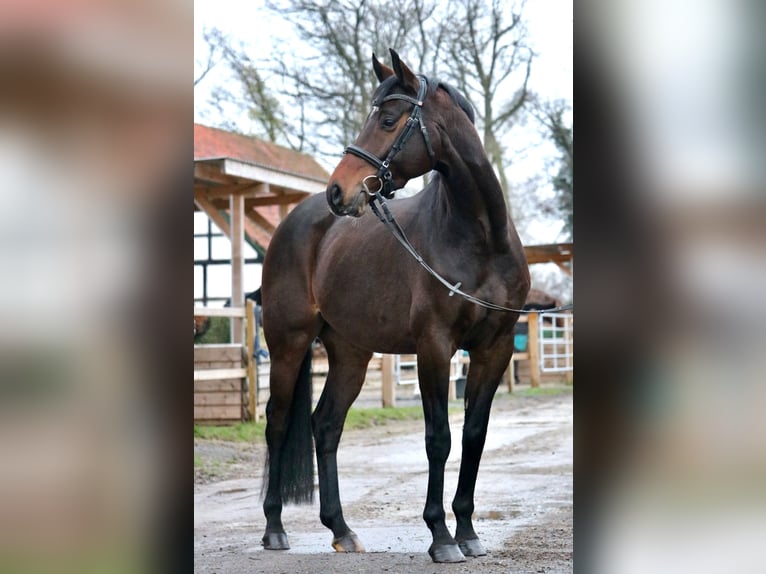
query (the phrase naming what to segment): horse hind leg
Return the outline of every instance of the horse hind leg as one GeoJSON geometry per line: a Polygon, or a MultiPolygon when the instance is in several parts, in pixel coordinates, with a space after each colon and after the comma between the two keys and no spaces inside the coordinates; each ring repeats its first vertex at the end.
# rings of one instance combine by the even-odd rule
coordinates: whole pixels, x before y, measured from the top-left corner
{"type": "Polygon", "coordinates": [[[467,556],[481,556],[487,554],[473,527],[472,520],[475,486],[486,437],[492,400],[510,358],[510,352],[480,353],[472,353],[465,393],[465,413],[462,443],[462,455],[457,490],[452,505],[457,524],[455,538],[463,554],[467,556]]]}
{"type": "Polygon", "coordinates": [[[327,327],[320,337],[328,350],[329,368],[327,381],[312,418],[312,423],[315,440],[320,494],[320,521],[333,532],[332,547],[339,552],[365,552],[364,547],[354,532],[348,527],[343,516],[339,493],[337,459],[337,450],[348,410],[360,392],[372,353],[360,349],[342,340],[327,327]]]}
{"type": "Polygon", "coordinates": [[[271,348],[270,397],[267,407],[266,437],[268,448],[268,458],[264,471],[264,484],[266,491],[263,508],[267,523],[262,542],[264,548],[271,550],[289,549],[289,542],[281,520],[283,502],[309,503],[313,496],[313,444],[310,425],[311,405],[311,379],[310,346],[313,336],[295,336],[291,345],[275,345],[271,348]]]}

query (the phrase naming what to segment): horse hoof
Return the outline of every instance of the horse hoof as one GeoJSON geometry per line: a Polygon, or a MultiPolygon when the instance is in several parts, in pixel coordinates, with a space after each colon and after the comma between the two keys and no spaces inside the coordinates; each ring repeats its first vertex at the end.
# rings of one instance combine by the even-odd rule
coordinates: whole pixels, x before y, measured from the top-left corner
{"type": "Polygon", "coordinates": [[[439,563],[453,563],[464,562],[466,559],[461,551],[460,547],[456,544],[434,545],[432,544],[428,551],[429,554],[434,562],[439,563]]]}
{"type": "Polygon", "coordinates": [[[282,532],[278,532],[276,533],[268,533],[263,536],[262,540],[262,544],[265,549],[272,550],[288,550],[290,547],[286,533],[282,532]]]}
{"type": "Polygon", "coordinates": [[[346,535],[333,539],[332,546],[336,552],[343,552],[364,553],[365,549],[355,533],[350,530],[346,535]]]}
{"type": "Polygon", "coordinates": [[[460,541],[458,543],[460,549],[465,556],[477,557],[486,555],[487,553],[485,549],[477,537],[476,539],[472,539],[460,541]]]}

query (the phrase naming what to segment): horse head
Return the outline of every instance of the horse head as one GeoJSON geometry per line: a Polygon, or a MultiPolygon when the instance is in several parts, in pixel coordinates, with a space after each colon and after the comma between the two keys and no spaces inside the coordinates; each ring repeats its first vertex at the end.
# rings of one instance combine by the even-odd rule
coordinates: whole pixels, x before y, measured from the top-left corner
{"type": "Polygon", "coordinates": [[[400,59],[395,50],[390,50],[393,68],[384,65],[372,54],[373,69],[380,83],[373,96],[372,108],[360,133],[352,145],[347,147],[344,155],[331,176],[325,193],[332,212],[338,215],[361,216],[371,197],[378,193],[390,197],[395,189],[401,188],[411,179],[426,173],[435,167],[441,152],[441,138],[438,126],[440,111],[435,102],[435,86],[429,86],[426,78],[415,74],[400,59]]]}

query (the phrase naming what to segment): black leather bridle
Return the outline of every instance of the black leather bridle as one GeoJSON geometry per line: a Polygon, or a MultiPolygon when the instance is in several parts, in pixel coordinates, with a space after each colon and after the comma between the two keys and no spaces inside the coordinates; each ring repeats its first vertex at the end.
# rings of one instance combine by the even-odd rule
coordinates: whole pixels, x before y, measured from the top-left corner
{"type": "Polygon", "coordinates": [[[366,176],[362,182],[362,186],[369,199],[369,205],[374,213],[405,249],[425,270],[447,288],[452,296],[456,294],[473,303],[491,310],[526,314],[541,313],[550,313],[574,308],[571,304],[547,310],[532,310],[514,309],[486,301],[461,290],[462,281],[452,284],[430,266],[416,250],[388,207],[386,200],[393,197],[393,178],[390,168],[391,161],[401,150],[411,136],[415,125],[419,125],[433,168],[435,155],[425,126],[420,115],[427,90],[427,79],[423,75],[418,75],[420,82],[417,99],[403,94],[392,94],[373,102],[373,111],[385,102],[398,99],[408,102],[414,106],[404,128],[395,141],[384,161],[373,154],[353,144],[349,145],[344,152],[356,155],[377,168],[377,174],[366,176]],[[370,179],[378,181],[378,188],[371,190],[366,182],[370,179]]]}
{"type": "Polygon", "coordinates": [[[389,199],[394,195],[393,182],[393,176],[390,170],[390,163],[405,145],[411,136],[416,125],[418,125],[424,140],[431,163],[433,168],[435,156],[427,130],[421,116],[422,108],[428,87],[426,76],[418,75],[420,81],[417,98],[413,98],[404,94],[391,94],[373,102],[373,111],[380,108],[383,103],[393,100],[402,100],[412,104],[413,109],[403,129],[398,136],[384,160],[358,146],[352,144],[346,147],[343,153],[350,153],[366,161],[378,169],[376,174],[365,177],[361,185],[370,197],[380,194],[389,199]],[[378,187],[373,190],[368,187],[368,180],[378,180],[378,187]]]}

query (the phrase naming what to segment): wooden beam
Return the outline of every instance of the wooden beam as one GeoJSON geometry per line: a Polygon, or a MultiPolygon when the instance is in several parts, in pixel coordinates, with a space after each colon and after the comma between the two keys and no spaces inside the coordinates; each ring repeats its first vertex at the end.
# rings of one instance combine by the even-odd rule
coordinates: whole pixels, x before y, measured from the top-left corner
{"type": "MultiPolygon", "coordinates": [[[[232,267],[232,293],[231,306],[236,307],[244,307],[244,288],[243,284],[244,274],[244,198],[240,195],[231,195],[230,200],[231,227],[232,267]]],[[[231,342],[236,343],[243,343],[243,322],[241,318],[234,318],[231,322],[231,342]]]]}
{"type": "Polygon", "coordinates": [[[544,263],[550,262],[559,263],[563,263],[570,262],[573,258],[573,243],[562,243],[560,244],[535,245],[523,247],[529,264],[544,263]]]}
{"type": "Polygon", "coordinates": [[[539,339],[540,335],[539,328],[539,314],[533,313],[528,315],[528,350],[531,381],[531,387],[540,387],[541,376],[539,356],[539,339]]]}
{"type": "Polygon", "coordinates": [[[211,205],[215,208],[221,211],[228,211],[230,206],[229,201],[229,195],[225,198],[213,198],[208,200],[211,205]]]}
{"type": "Polygon", "coordinates": [[[247,362],[247,371],[248,393],[250,418],[254,421],[258,421],[258,414],[256,410],[257,400],[257,390],[258,382],[257,377],[256,362],[253,356],[255,337],[255,331],[258,327],[255,323],[254,308],[254,302],[248,298],[246,306],[246,340],[247,362]]]}
{"type": "Polygon", "coordinates": [[[245,205],[247,209],[263,206],[274,205],[286,205],[300,202],[308,196],[306,193],[285,193],[284,194],[280,194],[265,196],[261,196],[257,198],[246,199],[245,205]]]}
{"type": "Polygon", "coordinates": [[[272,236],[276,228],[276,227],[269,222],[266,218],[255,210],[251,210],[246,212],[247,217],[254,223],[263,229],[272,236]]]}
{"type": "Polygon", "coordinates": [[[208,189],[208,196],[211,198],[223,198],[228,199],[230,194],[241,195],[247,198],[253,198],[268,193],[268,184],[260,183],[248,183],[218,186],[208,189]]]}
{"type": "Polygon", "coordinates": [[[210,202],[204,194],[195,192],[194,197],[194,203],[219,227],[226,237],[231,238],[231,230],[228,222],[224,216],[220,212],[218,208],[210,202]]]}
{"type": "MultiPolygon", "coordinates": [[[[572,349],[573,341],[573,317],[569,320],[571,321],[569,326],[570,328],[565,330],[565,345],[566,353],[568,354],[572,353],[572,360],[573,358],[573,353],[572,349]]],[[[572,369],[565,371],[566,382],[569,384],[573,384],[573,359],[571,365],[572,369]]]]}
{"type": "Polygon", "coordinates": [[[215,308],[194,306],[194,316],[213,317],[238,317],[243,318],[247,315],[244,307],[233,307],[215,308]]]}
{"type": "Polygon", "coordinates": [[[231,185],[237,181],[224,173],[224,164],[225,160],[216,160],[203,163],[194,161],[194,177],[195,181],[200,180],[200,181],[209,182],[226,185],[231,185]]]}
{"type": "Polygon", "coordinates": [[[382,397],[382,407],[396,407],[396,398],[394,376],[394,356],[389,354],[383,354],[381,362],[382,397]]]}
{"type": "Polygon", "coordinates": [[[262,182],[292,190],[314,194],[324,192],[326,188],[327,184],[326,180],[320,180],[316,178],[286,173],[264,167],[251,164],[227,158],[224,160],[223,171],[226,175],[254,181],[262,182]]]}
{"type": "Polygon", "coordinates": [[[572,272],[570,268],[565,265],[564,264],[564,263],[558,261],[554,261],[555,264],[566,274],[571,277],[572,276],[572,272]]]}
{"type": "Polygon", "coordinates": [[[230,379],[239,379],[247,377],[247,370],[244,368],[231,368],[229,369],[214,369],[194,371],[194,381],[200,381],[230,379]]]}

